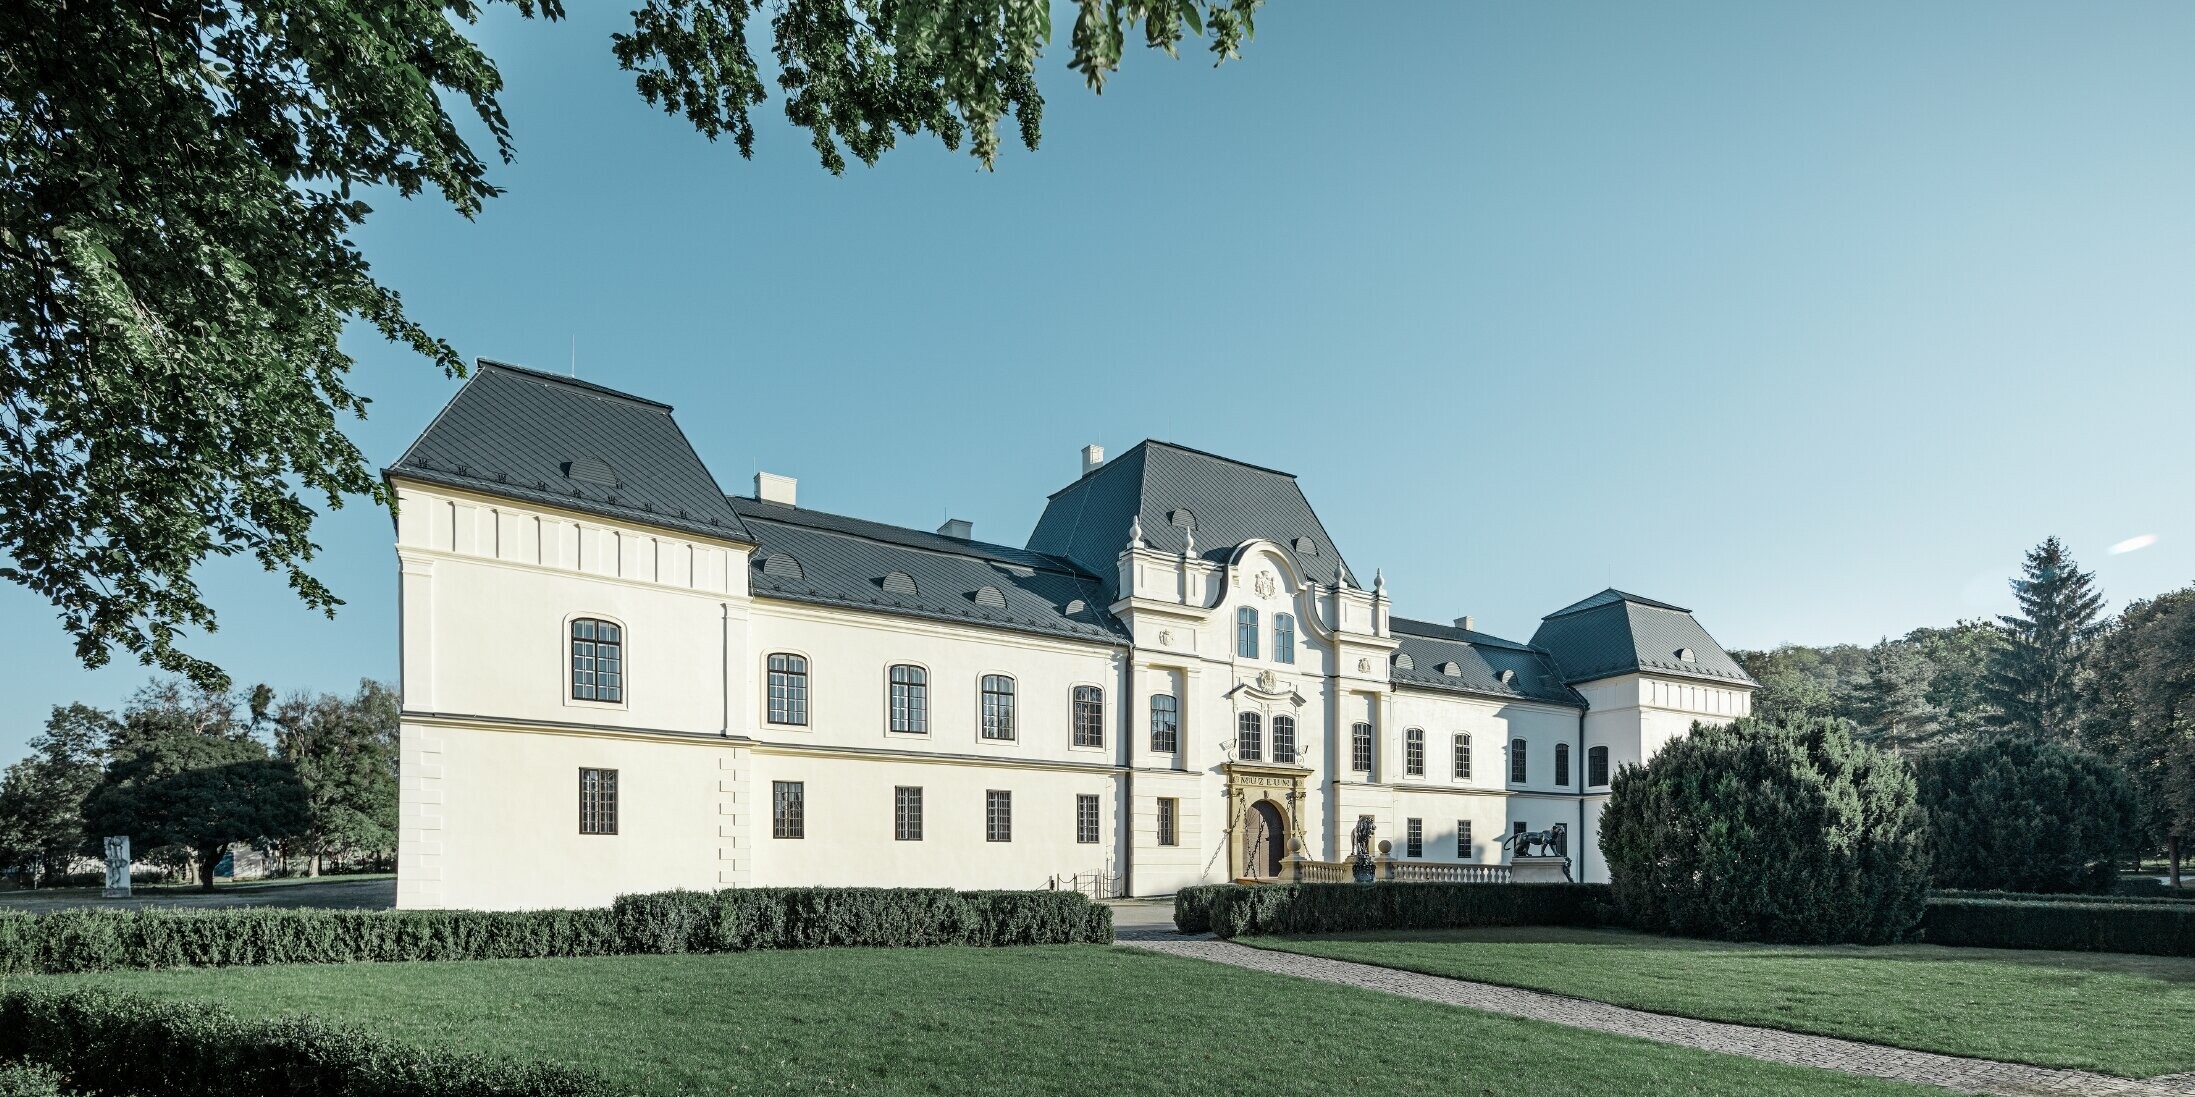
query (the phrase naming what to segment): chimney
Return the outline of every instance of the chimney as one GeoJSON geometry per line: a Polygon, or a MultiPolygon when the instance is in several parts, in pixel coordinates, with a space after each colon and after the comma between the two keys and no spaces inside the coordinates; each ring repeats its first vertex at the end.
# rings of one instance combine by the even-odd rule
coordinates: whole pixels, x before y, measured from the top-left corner
{"type": "Polygon", "coordinates": [[[1092,444],[1081,448],[1081,461],[1082,475],[1087,475],[1098,468],[1103,463],[1105,456],[1104,448],[1098,445],[1092,444]]]}
{"type": "Polygon", "coordinates": [[[936,531],[941,536],[963,540],[972,540],[972,521],[961,519],[947,519],[936,531]]]}
{"type": "Polygon", "coordinates": [[[755,476],[755,497],[760,500],[789,506],[796,506],[797,478],[764,472],[757,472],[755,476]]]}
{"type": "Polygon", "coordinates": [[[1476,631],[1474,625],[1474,617],[1470,615],[1466,615],[1454,619],[1454,624],[1456,628],[1466,631],[1476,631]]]}

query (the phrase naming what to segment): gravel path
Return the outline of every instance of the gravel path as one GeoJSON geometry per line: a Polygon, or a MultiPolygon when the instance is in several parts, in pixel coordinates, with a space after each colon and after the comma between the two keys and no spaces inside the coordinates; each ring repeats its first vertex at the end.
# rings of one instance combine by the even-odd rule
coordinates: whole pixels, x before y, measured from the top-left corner
{"type": "Polygon", "coordinates": [[[2142,1080],[1913,1051],[1832,1038],[1658,1014],[1558,995],[1239,945],[1206,935],[1186,936],[1161,926],[1121,926],[1116,935],[1119,945],[1563,1025],[1761,1060],[1931,1085],[1963,1092],[2018,1097],[2088,1093],[2113,1097],[2188,1097],[2195,1094],[2195,1074],[2142,1080]]]}

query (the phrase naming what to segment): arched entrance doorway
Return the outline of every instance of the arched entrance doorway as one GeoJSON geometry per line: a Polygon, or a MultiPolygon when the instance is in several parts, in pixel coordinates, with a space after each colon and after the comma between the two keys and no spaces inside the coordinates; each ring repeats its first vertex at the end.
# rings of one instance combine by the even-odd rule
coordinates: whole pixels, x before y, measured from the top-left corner
{"type": "Polygon", "coordinates": [[[1242,864],[1247,875],[1261,879],[1279,879],[1287,838],[1287,831],[1280,811],[1270,801],[1260,800],[1253,803],[1245,814],[1243,831],[1242,864]]]}

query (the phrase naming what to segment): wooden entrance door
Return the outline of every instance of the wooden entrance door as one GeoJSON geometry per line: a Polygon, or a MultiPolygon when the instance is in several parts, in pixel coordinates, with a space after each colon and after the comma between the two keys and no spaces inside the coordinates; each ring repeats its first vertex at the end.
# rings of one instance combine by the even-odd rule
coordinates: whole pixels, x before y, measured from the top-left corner
{"type": "Polygon", "coordinates": [[[1281,813],[1271,802],[1261,800],[1254,803],[1246,813],[1243,834],[1243,862],[1245,875],[1261,879],[1276,879],[1280,876],[1286,835],[1281,813]]]}

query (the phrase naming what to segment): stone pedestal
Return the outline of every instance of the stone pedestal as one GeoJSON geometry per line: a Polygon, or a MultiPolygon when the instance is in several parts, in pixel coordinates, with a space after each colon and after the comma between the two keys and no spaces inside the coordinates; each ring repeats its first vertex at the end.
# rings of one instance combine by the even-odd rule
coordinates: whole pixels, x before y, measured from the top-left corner
{"type": "Polygon", "coordinates": [[[1515,883],[1558,883],[1571,881],[1569,858],[1559,856],[1514,856],[1511,862],[1511,881],[1515,883]]]}

